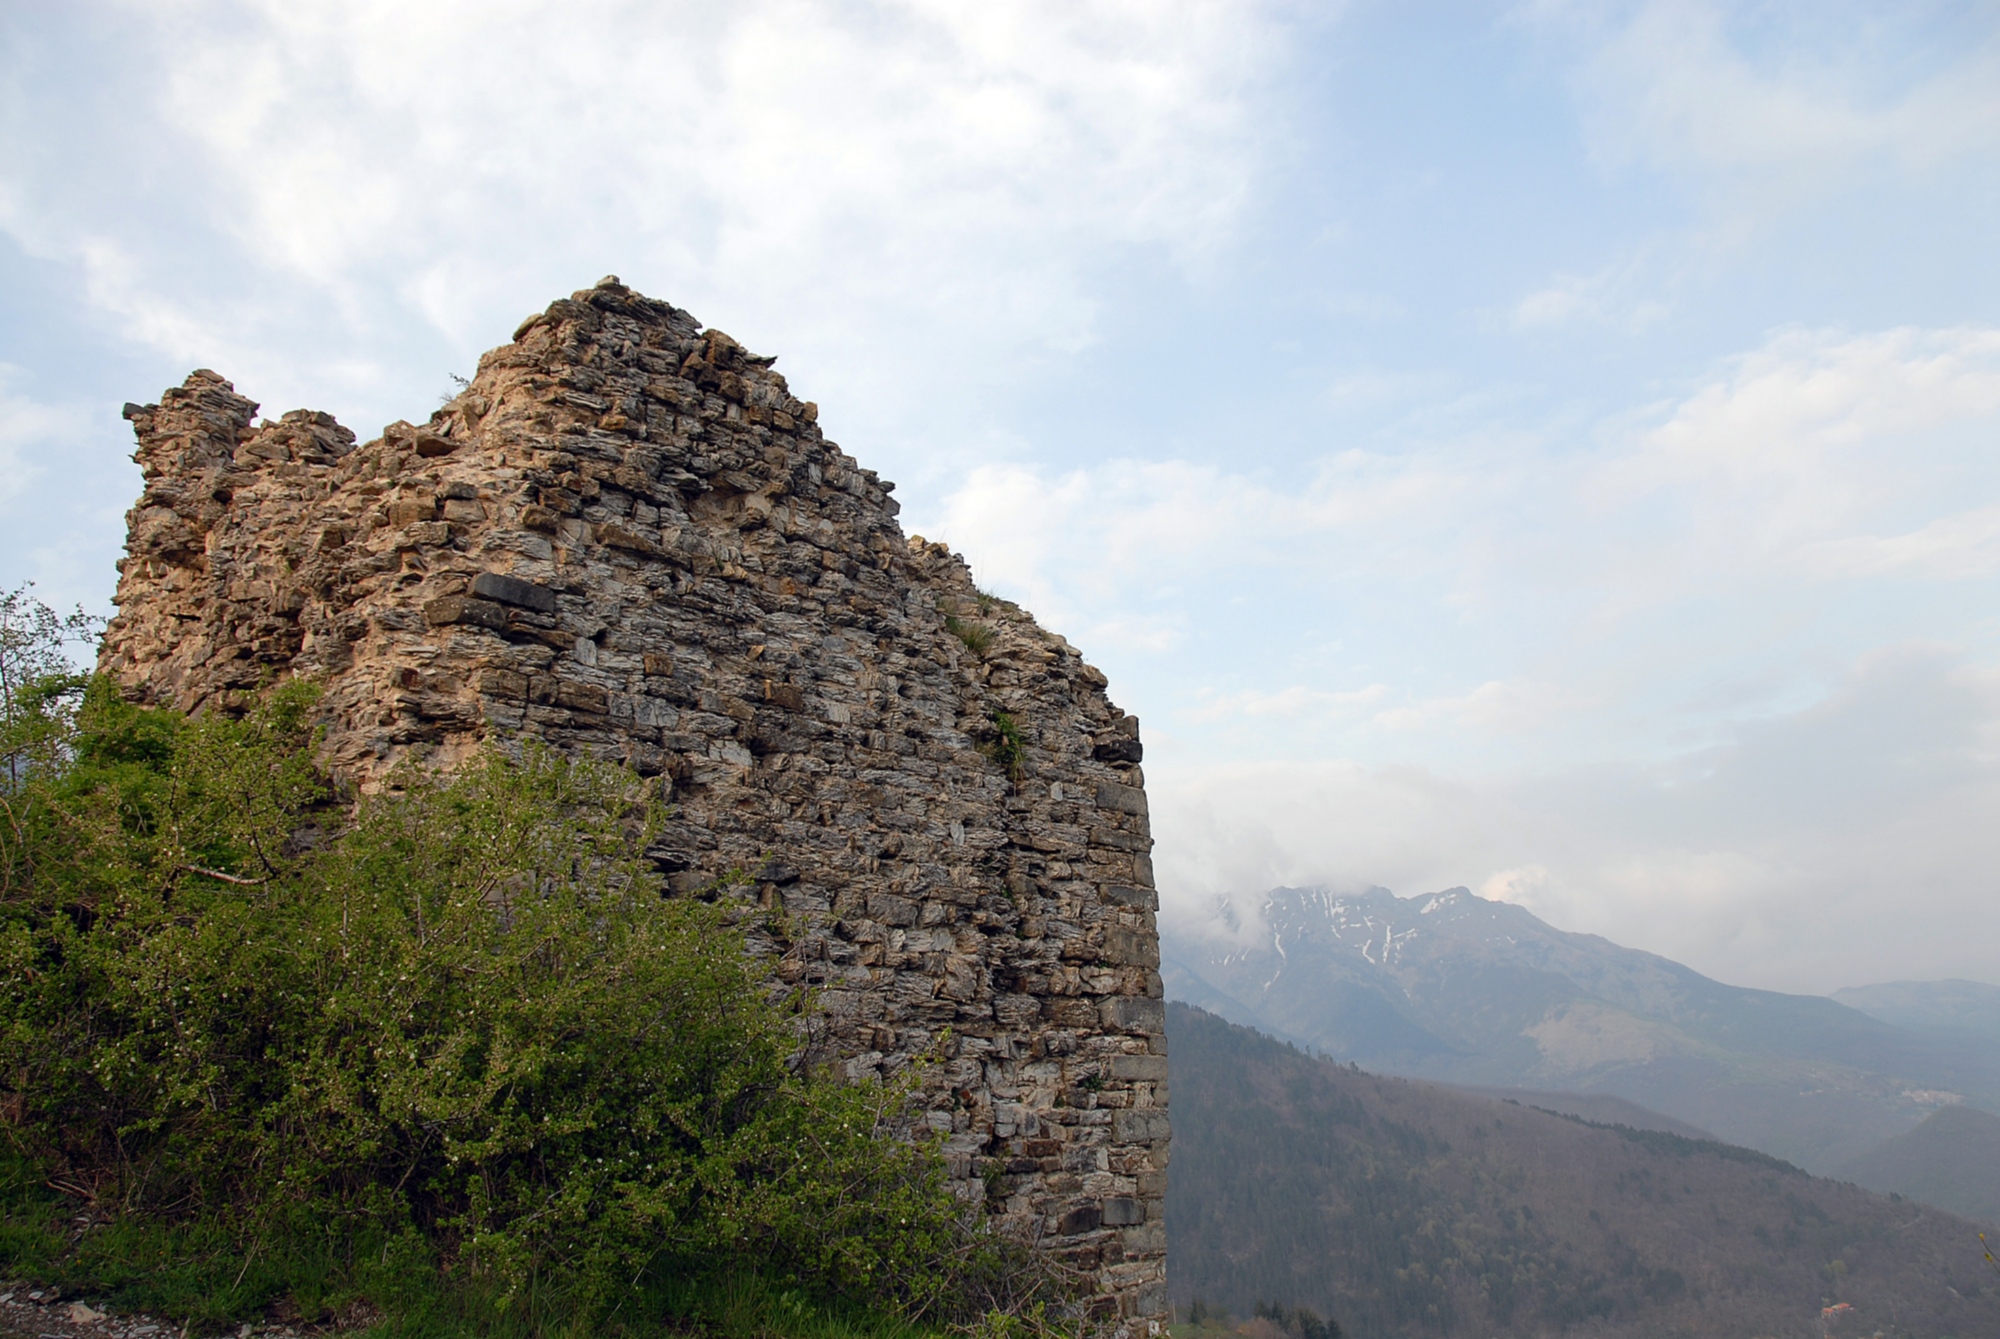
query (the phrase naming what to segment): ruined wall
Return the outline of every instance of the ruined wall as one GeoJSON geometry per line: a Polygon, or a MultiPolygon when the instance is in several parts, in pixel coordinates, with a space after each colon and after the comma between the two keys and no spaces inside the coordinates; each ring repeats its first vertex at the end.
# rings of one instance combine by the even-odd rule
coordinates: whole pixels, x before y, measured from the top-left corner
{"type": "Polygon", "coordinates": [[[145,477],[101,663],[135,698],[191,710],[232,710],[275,676],[321,678],[333,765],[368,786],[413,752],[450,764],[488,740],[527,735],[661,777],[678,811],[658,855],[680,892],[742,870],[757,880],[744,894],[789,912],[796,938],[770,945],[781,978],[820,988],[834,1038],[854,1072],[892,1071],[951,1031],[931,1098],[960,1187],[1095,1276],[1098,1314],[1138,1322],[1163,1316],[1167,1081],[1153,886],[1137,724],[1108,701],[1104,676],[1018,608],[979,596],[961,559],[901,533],[890,488],[819,433],[816,408],[727,336],[609,279],[528,319],[457,398],[419,427],[399,422],[365,445],[326,415],[301,410],[252,426],[256,405],[204,370],[151,406],[127,405],[145,477]],[[1018,761],[998,720],[1018,729],[1018,761]]]}

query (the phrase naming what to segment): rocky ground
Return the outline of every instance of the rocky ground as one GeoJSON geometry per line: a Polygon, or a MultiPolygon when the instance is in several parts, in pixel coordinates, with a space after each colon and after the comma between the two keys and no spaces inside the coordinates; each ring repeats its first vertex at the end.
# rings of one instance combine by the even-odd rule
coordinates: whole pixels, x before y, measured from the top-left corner
{"type": "MultiPolygon", "coordinates": [[[[70,1298],[53,1289],[23,1288],[0,1290],[0,1339],[177,1339],[188,1332],[180,1325],[147,1314],[119,1314],[102,1310],[88,1302],[70,1298]]],[[[271,1339],[302,1339],[307,1335],[330,1332],[319,1326],[245,1323],[234,1332],[241,1339],[267,1335],[271,1339]]]]}

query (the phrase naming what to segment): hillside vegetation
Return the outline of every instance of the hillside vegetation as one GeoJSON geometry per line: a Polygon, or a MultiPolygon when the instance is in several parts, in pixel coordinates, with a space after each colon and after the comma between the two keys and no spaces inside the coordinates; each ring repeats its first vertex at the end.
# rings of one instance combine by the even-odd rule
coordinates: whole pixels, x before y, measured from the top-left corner
{"type": "Polygon", "coordinates": [[[1657,1130],[1694,1139],[1720,1142],[1712,1132],[1607,1094],[1502,1087],[1498,1088],[1469,1088],[1465,1091],[1502,1101],[1578,1118],[1594,1124],[1617,1125],[1640,1130],[1657,1130]]]}
{"type": "Polygon", "coordinates": [[[1589,1335],[1612,1339],[1670,1336],[1822,1336],[1822,1308],[1846,1304],[1837,1332],[1925,1337],[2000,1334],[2000,1277],[1987,1272],[1973,1224],[1927,1207],[1813,1177],[1764,1153],[1670,1133],[1603,1125],[1415,1081],[1379,1077],[1318,1058],[1183,1004],[1168,1009],[1174,1071],[1175,1150],[1168,1219],[1172,1290],[1183,1317],[1195,1306],[1249,1318],[1258,1305],[1308,1309],[1358,1336],[1589,1335]]]}
{"type": "Polygon", "coordinates": [[[773,998],[727,899],[669,898],[644,852],[665,813],[632,774],[528,750],[439,779],[409,772],[395,793],[356,803],[314,766],[310,689],[291,684],[232,719],[140,710],[53,660],[60,624],[16,595],[0,620],[0,981],[0,1278],[30,1278],[172,1315],[196,1332],[272,1311],[307,1320],[378,1318],[390,1333],[643,1333],[665,1326],[822,1333],[962,1322],[1051,1295],[1025,1255],[984,1232],[950,1191],[934,1149],[905,1130],[905,1088],[840,1082],[816,1062],[805,997],[773,998]]]}
{"type": "Polygon", "coordinates": [[[2000,1118],[1970,1107],[1954,1106],[1939,1110],[1914,1129],[1892,1139],[1847,1164],[1841,1175],[1867,1187],[1886,1193],[1895,1192],[1959,1213],[1993,1227],[2000,1227],[2000,1118]]]}

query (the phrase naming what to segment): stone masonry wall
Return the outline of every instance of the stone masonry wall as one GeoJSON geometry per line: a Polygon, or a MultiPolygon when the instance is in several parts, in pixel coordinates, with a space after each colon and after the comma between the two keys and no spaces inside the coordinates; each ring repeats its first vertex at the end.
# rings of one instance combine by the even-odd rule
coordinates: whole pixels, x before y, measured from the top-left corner
{"type": "Polygon", "coordinates": [[[398,422],[364,445],[326,414],[300,410],[253,425],[256,406],[215,373],[198,371],[154,405],[127,405],[145,478],[100,665],[140,701],[231,712],[277,676],[320,678],[332,765],[367,788],[411,754],[449,765],[489,742],[528,735],[661,778],[677,812],[657,855],[677,892],[694,891],[735,870],[755,876],[743,894],[787,911],[795,938],[768,944],[779,977],[819,989],[833,1040],[853,1074],[894,1071],[950,1034],[928,1094],[960,1189],[1095,1278],[1094,1313],[1131,1330],[1163,1317],[1168,1090],[1149,835],[1137,721],[1110,704],[1103,675],[1018,608],[980,596],[960,558],[900,532],[890,486],[828,441],[770,364],[685,313],[607,280],[524,321],[511,343],[483,356],[473,383],[422,426],[398,422]],[[1011,765],[1003,715],[1024,745],[1011,765]]]}

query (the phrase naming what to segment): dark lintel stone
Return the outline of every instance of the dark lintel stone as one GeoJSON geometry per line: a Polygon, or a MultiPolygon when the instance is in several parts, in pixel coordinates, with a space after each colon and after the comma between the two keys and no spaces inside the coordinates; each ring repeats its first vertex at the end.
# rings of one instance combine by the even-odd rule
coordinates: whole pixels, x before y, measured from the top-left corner
{"type": "Polygon", "coordinates": [[[524,580],[495,573],[482,573],[473,580],[472,593],[477,596],[543,613],[553,612],[555,605],[554,593],[546,588],[524,580]]]}

